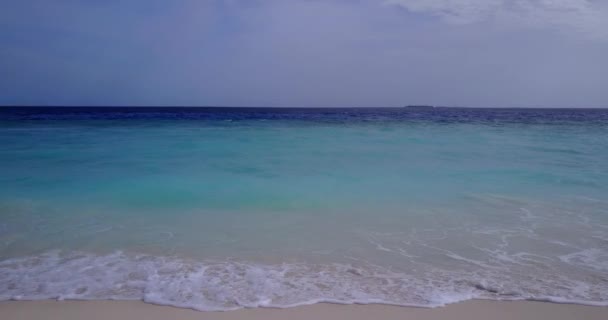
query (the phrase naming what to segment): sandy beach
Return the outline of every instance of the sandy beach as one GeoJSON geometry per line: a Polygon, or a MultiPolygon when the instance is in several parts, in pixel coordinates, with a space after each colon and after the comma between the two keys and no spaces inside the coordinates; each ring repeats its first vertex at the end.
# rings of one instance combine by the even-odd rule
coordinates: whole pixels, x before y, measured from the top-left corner
{"type": "Polygon", "coordinates": [[[472,301],[434,309],[397,307],[381,305],[343,305],[323,304],[285,309],[270,309],[266,308],[241,310],[228,312],[200,312],[187,309],[159,306],[133,301],[38,301],[34,302],[12,301],[0,303],[0,317],[4,320],[32,320],[49,319],[74,320],[78,319],[97,320],[115,319],[150,320],[172,319],[179,320],[234,320],[251,319],[270,320],[341,319],[365,320],[363,319],[438,320],[449,319],[453,320],[478,319],[510,320],[514,319],[561,320],[580,319],[591,320],[608,319],[608,308],[576,305],[535,302],[516,302],[472,301]]]}

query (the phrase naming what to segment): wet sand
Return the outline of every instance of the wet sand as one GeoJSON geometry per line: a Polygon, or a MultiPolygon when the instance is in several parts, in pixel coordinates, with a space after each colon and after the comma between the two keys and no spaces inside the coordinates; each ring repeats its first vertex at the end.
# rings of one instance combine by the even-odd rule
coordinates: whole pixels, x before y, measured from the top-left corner
{"type": "Polygon", "coordinates": [[[537,302],[517,302],[471,301],[440,308],[433,309],[398,307],[381,305],[344,305],[322,304],[285,309],[260,308],[226,312],[201,312],[193,310],[147,304],[142,302],[134,301],[12,301],[0,303],[0,318],[4,320],[75,320],[79,319],[94,320],[119,319],[142,320],[163,320],[167,319],[184,320],[281,320],[338,319],[365,320],[395,319],[404,320],[412,319],[421,320],[469,320],[482,319],[505,320],[521,319],[552,320],[574,320],[578,319],[593,320],[608,320],[608,307],[598,307],[537,302]]]}

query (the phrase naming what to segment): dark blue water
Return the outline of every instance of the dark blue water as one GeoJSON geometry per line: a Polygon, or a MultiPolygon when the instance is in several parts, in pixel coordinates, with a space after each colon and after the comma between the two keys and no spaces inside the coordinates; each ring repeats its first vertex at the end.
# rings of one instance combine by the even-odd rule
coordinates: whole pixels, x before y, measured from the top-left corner
{"type": "Polygon", "coordinates": [[[396,121],[409,122],[426,121],[440,123],[486,123],[490,124],[513,123],[538,124],[556,124],[574,122],[586,122],[592,124],[604,124],[608,122],[608,109],[508,109],[486,108],[447,108],[441,107],[421,110],[416,108],[244,108],[236,107],[228,108],[206,107],[0,107],[0,120],[173,120],[205,120],[209,121],[220,120],[240,121],[253,120],[274,120],[328,122],[377,122],[396,121]]]}

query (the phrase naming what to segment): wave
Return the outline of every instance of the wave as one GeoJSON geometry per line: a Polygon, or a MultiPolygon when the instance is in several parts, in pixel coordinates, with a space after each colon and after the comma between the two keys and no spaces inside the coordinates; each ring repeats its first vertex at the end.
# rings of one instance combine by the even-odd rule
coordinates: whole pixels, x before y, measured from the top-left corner
{"type": "Polygon", "coordinates": [[[223,311],[261,307],[286,308],[323,302],[345,304],[384,304],[433,308],[472,299],[511,300],[530,300],[608,306],[608,278],[599,283],[575,281],[554,275],[539,278],[513,279],[503,274],[453,272],[437,270],[425,271],[422,276],[393,271],[389,268],[372,265],[287,263],[277,264],[263,264],[229,260],[201,262],[178,258],[128,254],[123,252],[101,255],[85,253],[52,251],[41,255],[9,259],[0,262],[0,300],[44,300],[48,299],[91,300],[141,300],[149,303],[208,311],[223,311]]]}

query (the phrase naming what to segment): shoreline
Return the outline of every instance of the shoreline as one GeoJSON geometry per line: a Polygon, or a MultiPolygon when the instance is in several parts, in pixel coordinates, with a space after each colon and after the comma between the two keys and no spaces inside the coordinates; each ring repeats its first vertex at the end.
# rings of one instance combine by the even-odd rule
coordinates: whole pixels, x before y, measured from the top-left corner
{"type": "Polygon", "coordinates": [[[268,320],[347,319],[359,320],[376,319],[456,320],[487,319],[502,320],[523,319],[572,320],[570,319],[602,320],[608,318],[608,307],[591,306],[528,301],[503,301],[473,300],[437,308],[404,307],[374,304],[370,305],[344,305],[324,303],[284,309],[268,308],[259,308],[220,312],[205,312],[189,309],[155,305],[138,301],[69,301],[45,300],[41,301],[10,301],[0,302],[0,314],[3,320],[32,320],[47,319],[70,320],[85,319],[89,320],[106,319],[157,320],[165,319],[188,320],[238,320],[251,319],[268,320]]]}

